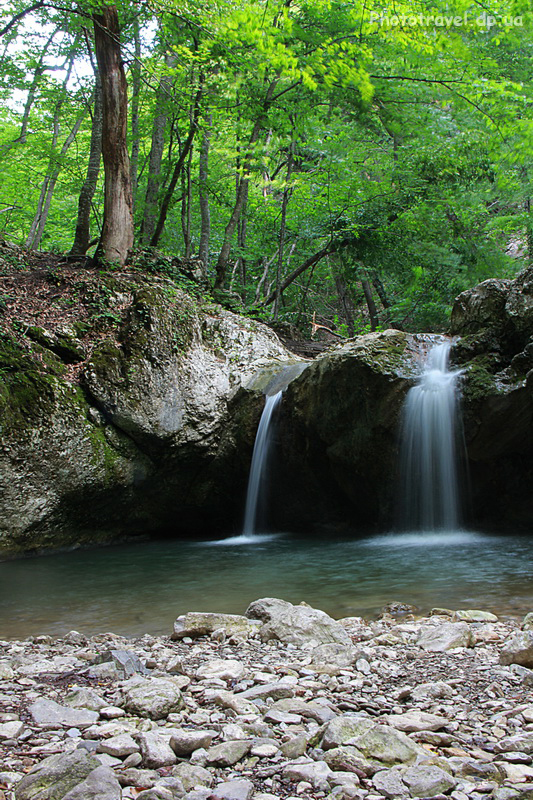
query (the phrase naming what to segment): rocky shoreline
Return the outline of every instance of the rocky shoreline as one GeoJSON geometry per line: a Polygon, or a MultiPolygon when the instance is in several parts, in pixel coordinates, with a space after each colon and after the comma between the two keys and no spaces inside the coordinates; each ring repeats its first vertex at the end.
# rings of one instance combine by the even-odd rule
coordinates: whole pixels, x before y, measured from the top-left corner
{"type": "Polygon", "coordinates": [[[451,798],[455,800],[509,800],[533,798],[533,613],[521,623],[480,611],[435,609],[429,617],[415,618],[408,608],[392,604],[374,623],[355,616],[336,621],[312,607],[266,598],[252,603],[244,616],[192,612],[176,619],[172,636],[126,639],[109,632],[89,638],[74,631],[59,639],[43,636],[0,642],[0,800],[182,800],[275,800],[289,798],[331,798],[337,800],[380,800],[384,798],[451,798]]]}

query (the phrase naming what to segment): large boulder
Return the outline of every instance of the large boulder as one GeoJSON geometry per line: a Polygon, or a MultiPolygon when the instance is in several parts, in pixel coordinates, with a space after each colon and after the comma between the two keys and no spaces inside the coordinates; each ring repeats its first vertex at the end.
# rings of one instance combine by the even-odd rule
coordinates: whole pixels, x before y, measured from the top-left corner
{"type": "Polygon", "coordinates": [[[246,617],[263,622],[263,626],[259,630],[259,636],[264,642],[272,639],[299,646],[317,646],[324,643],[336,643],[347,646],[351,646],[351,640],[345,629],[337,622],[323,612],[304,603],[297,605],[275,598],[263,598],[251,603],[246,610],[246,617]]]}
{"type": "Polygon", "coordinates": [[[310,365],[301,376],[291,383],[285,394],[281,437],[283,456],[276,488],[279,508],[283,510],[285,525],[288,517],[292,528],[309,530],[309,524],[339,522],[357,517],[359,525],[390,524],[394,502],[399,418],[405,395],[420,371],[424,353],[439,337],[415,335],[393,330],[361,336],[333,348],[310,365]]]}
{"type": "Polygon", "coordinates": [[[98,331],[87,350],[90,356],[72,371],[46,344],[48,340],[0,335],[0,425],[3,441],[0,456],[0,557],[62,546],[142,535],[154,529],[204,530],[216,520],[218,527],[231,525],[242,504],[256,429],[263,405],[263,390],[284,364],[304,363],[288,352],[271,329],[212,304],[201,305],[166,279],[124,276],[106,284],[114,322],[104,338],[98,331]]]}
{"type": "Polygon", "coordinates": [[[531,267],[518,274],[514,280],[488,280],[462,294],[456,299],[452,313],[452,333],[462,336],[452,350],[453,362],[465,370],[462,379],[463,415],[472,490],[472,511],[477,524],[486,527],[504,526],[508,529],[527,527],[533,512],[533,273],[531,267]]]}

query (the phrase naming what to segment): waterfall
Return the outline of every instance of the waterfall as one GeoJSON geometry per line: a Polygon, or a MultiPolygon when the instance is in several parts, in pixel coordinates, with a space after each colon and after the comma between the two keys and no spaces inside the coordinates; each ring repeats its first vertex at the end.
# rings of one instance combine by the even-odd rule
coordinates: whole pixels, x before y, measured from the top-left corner
{"type": "Polygon", "coordinates": [[[450,344],[446,343],[435,345],[430,351],[422,374],[416,386],[410,389],[406,398],[403,414],[400,473],[402,518],[403,528],[407,530],[435,531],[440,530],[450,531],[458,529],[460,522],[457,461],[458,417],[456,385],[460,370],[450,371],[448,367],[450,344]]]}
{"type": "Polygon", "coordinates": [[[265,476],[272,436],[272,416],[282,397],[282,390],[277,393],[266,395],[264,408],[260,420],[254,445],[251,467],[248,484],[243,532],[243,536],[253,536],[255,533],[258,505],[261,490],[264,485],[265,476]]]}

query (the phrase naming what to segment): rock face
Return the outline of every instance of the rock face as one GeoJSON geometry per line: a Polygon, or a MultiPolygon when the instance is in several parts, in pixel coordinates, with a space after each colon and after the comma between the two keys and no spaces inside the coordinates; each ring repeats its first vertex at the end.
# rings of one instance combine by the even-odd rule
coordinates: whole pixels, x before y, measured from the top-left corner
{"type": "Polygon", "coordinates": [[[455,363],[465,369],[463,380],[463,414],[472,490],[472,512],[477,524],[512,528],[529,526],[533,508],[533,270],[528,268],[511,281],[488,280],[457,297],[452,313],[451,332],[462,337],[455,346],[452,356],[455,363]]]}
{"type": "Polygon", "coordinates": [[[155,528],[174,528],[178,519],[183,529],[201,529],[210,520],[227,521],[242,504],[256,427],[263,406],[262,385],[280,365],[296,361],[269,328],[213,305],[201,305],[166,280],[139,278],[138,282],[124,280],[115,294],[124,308],[121,321],[103,340],[100,335],[89,357],[78,368],[79,384],[71,379],[56,351],[46,349],[47,338],[21,342],[2,334],[0,338],[0,364],[4,380],[0,396],[0,427],[3,433],[0,460],[0,557],[88,541],[94,543],[155,528]]]}
{"type": "Polygon", "coordinates": [[[394,330],[359,337],[333,349],[310,365],[303,375],[289,386],[285,395],[281,437],[285,470],[280,470],[279,504],[290,517],[291,526],[298,528],[307,527],[318,520],[357,521],[361,526],[390,523],[392,515],[397,457],[399,415],[406,393],[419,373],[423,354],[437,337],[409,334],[394,330]],[[298,504],[283,494],[283,486],[291,486],[291,495],[301,499],[298,504]]]}

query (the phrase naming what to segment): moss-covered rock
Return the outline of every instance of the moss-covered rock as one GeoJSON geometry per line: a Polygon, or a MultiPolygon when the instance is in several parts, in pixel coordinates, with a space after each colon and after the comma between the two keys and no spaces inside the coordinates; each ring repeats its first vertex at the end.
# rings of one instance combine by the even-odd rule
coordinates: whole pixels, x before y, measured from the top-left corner
{"type": "Polygon", "coordinates": [[[108,338],[93,338],[91,357],[82,365],[80,386],[51,346],[57,344],[57,334],[0,338],[0,424],[3,436],[0,457],[0,557],[139,535],[163,529],[182,533],[228,521],[242,502],[257,422],[263,403],[262,395],[251,385],[253,376],[270,364],[294,360],[271,331],[262,325],[236,316],[213,304],[200,309],[196,300],[183,293],[172,281],[158,278],[131,281],[120,278],[121,298],[133,298],[113,329],[108,327],[108,338]]]}

